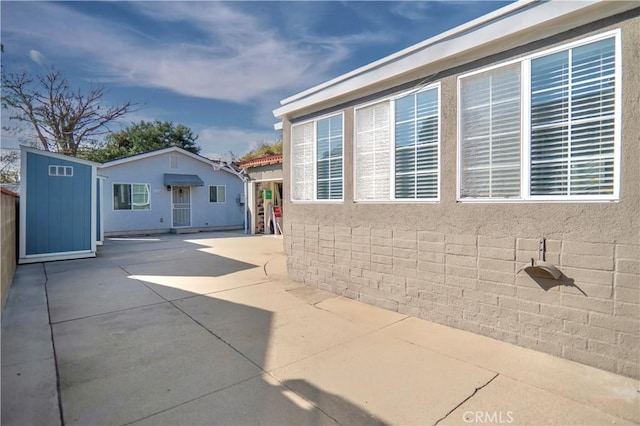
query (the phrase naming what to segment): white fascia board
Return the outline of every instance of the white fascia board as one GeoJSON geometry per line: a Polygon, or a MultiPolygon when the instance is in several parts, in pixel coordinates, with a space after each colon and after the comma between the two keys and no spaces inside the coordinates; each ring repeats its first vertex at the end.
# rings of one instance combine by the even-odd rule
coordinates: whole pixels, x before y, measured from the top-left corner
{"type": "Polygon", "coordinates": [[[493,12],[487,14],[440,34],[399,51],[350,72],[344,74],[324,83],[318,85],[285,99],[280,102],[283,105],[288,104],[343,81],[371,70],[390,63],[390,62],[411,54],[437,42],[465,31],[472,29],[477,26],[485,24],[493,20],[527,6],[538,0],[522,0],[510,4],[493,12]]]}
{"type": "Polygon", "coordinates": [[[373,93],[381,88],[376,86],[391,80],[396,85],[418,78],[420,74],[433,73],[464,64],[483,57],[560,33],[579,26],[638,7],[638,2],[613,2],[597,0],[581,1],[519,2],[490,14],[390,56],[282,101],[285,105],[273,111],[275,117],[282,117],[293,112],[338,99],[348,101],[367,94],[373,93]]]}
{"type": "Polygon", "coordinates": [[[102,164],[87,160],[58,153],[56,153],[39,149],[22,145],[21,146],[21,154],[26,153],[32,153],[62,160],[68,161],[93,167],[100,167],[102,164]]]}
{"type": "Polygon", "coordinates": [[[106,162],[102,164],[101,168],[106,168],[110,167],[156,156],[165,154],[171,152],[177,152],[197,160],[205,163],[210,164],[212,161],[206,158],[183,149],[179,147],[172,146],[165,148],[144,153],[134,155],[127,157],[106,162]]]}

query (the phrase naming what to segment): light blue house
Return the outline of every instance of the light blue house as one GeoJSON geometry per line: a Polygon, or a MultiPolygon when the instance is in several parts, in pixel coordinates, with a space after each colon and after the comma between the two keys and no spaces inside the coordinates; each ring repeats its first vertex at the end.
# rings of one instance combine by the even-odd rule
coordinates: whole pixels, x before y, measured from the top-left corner
{"type": "Polygon", "coordinates": [[[192,232],[206,230],[219,230],[242,229],[245,225],[245,187],[242,175],[227,164],[208,159],[177,147],[170,147],[104,163],[98,171],[103,183],[102,200],[102,225],[106,236],[173,232],[192,232]]]}
{"type": "Polygon", "coordinates": [[[97,174],[97,163],[27,147],[21,147],[21,183],[20,220],[19,263],[28,263],[89,257],[96,256],[96,247],[101,239],[101,230],[98,225],[99,221],[98,193],[99,189],[97,174]]]}

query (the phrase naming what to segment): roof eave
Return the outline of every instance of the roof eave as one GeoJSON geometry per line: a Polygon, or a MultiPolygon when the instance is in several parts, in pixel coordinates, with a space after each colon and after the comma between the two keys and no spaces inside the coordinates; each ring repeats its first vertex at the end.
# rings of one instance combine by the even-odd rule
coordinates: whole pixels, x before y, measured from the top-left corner
{"type": "Polygon", "coordinates": [[[374,93],[384,86],[398,85],[419,77],[415,72],[420,69],[422,76],[469,62],[482,56],[486,56],[560,33],[584,24],[638,7],[638,2],[611,2],[600,0],[573,2],[554,1],[548,2],[537,2],[528,0],[510,5],[404,50],[281,101],[284,105],[273,111],[274,116],[281,118],[322,104],[326,106],[352,100],[366,94],[374,93]]]}

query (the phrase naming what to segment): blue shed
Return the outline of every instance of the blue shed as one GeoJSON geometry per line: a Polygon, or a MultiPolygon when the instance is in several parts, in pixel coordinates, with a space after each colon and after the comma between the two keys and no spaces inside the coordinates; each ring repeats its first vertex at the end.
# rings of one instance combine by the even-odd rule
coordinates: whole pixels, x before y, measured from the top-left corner
{"type": "Polygon", "coordinates": [[[23,146],[21,150],[21,185],[19,263],[29,263],[90,257],[95,257],[97,243],[100,233],[98,226],[98,192],[97,163],[23,146]]]}

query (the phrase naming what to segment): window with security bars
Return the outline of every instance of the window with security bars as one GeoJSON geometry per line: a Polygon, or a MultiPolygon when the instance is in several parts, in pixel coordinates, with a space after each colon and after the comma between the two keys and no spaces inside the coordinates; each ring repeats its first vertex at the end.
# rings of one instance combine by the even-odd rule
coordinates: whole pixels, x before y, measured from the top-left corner
{"type": "Polygon", "coordinates": [[[291,135],[291,168],[292,201],[333,200],[343,200],[343,118],[340,114],[329,117],[292,126],[291,135]]]}
{"type": "Polygon", "coordinates": [[[514,64],[459,78],[460,91],[459,198],[464,199],[610,199],[617,197],[616,177],[619,172],[616,166],[616,152],[619,148],[616,136],[616,79],[618,63],[616,56],[617,35],[606,35],[550,53],[527,58],[514,64]]]}
{"type": "Polygon", "coordinates": [[[439,196],[439,147],[440,141],[439,118],[439,88],[436,87],[356,109],[355,171],[356,201],[407,200],[437,200],[439,196]]]}

